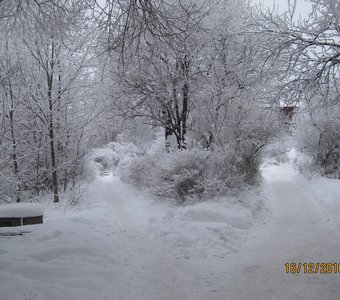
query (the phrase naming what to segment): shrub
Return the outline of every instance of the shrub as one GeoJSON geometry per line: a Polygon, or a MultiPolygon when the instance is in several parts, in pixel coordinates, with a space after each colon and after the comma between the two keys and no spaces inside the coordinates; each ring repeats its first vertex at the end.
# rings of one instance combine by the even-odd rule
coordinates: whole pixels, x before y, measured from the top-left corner
{"type": "Polygon", "coordinates": [[[5,203],[15,202],[16,198],[17,184],[15,179],[13,175],[8,173],[0,172],[0,205],[2,202],[5,203]]]}
{"type": "Polygon", "coordinates": [[[329,177],[340,178],[340,169],[339,165],[340,157],[340,120],[338,116],[340,112],[339,108],[334,108],[332,114],[321,111],[315,111],[313,115],[304,115],[301,117],[296,135],[298,147],[299,150],[311,157],[311,161],[307,164],[303,164],[302,167],[309,170],[311,172],[316,172],[329,177]]]}
{"type": "Polygon", "coordinates": [[[260,175],[259,169],[261,161],[263,148],[270,143],[279,131],[277,117],[268,110],[260,107],[254,102],[240,102],[230,103],[227,110],[220,112],[219,119],[209,119],[209,114],[202,123],[197,124],[195,131],[196,136],[193,140],[197,141],[190,150],[178,150],[172,149],[170,153],[166,153],[163,140],[159,139],[153,148],[147,151],[142,155],[129,161],[121,170],[121,174],[124,179],[140,187],[149,189],[155,194],[163,198],[171,198],[181,202],[191,199],[196,200],[210,198],[228,193],[234,193],[258,183],[260,175]],[[210,143],[199,144],[202,137],[211,136],[210,143]]]}
{"type": "Polygon", "coordinates": [[[259,161],[257,156],[246,161],[243,161],[244,158],[237,155],[228,148],[211,150],[197,148],[192,150],[177,150],[167,154],[164,150],[148,153],[144,156],[132,160],[126,169],[122,170],[122,178],[141,188],[146,188],[151,191],[156,195],[164,199],[170,198],[179,202],[183,202],[189,199],[196,201],[202,199],[202,200],[224,194],[238,191],[251,184],[255,184],[258,174],[259,161]],[[247,169],[250,164],[251,168],[247,169]]]}

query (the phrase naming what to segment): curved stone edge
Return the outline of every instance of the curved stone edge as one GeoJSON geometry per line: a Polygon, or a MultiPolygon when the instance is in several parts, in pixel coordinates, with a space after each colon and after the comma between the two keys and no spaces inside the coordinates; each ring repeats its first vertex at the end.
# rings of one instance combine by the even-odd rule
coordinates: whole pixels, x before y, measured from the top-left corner
{"type": "Polygon", "coordinates": [[[7,227],[22,226],[27,225],[42,224],[43,222],[43,217],[41,214],[40,216],[28,217],[0,217],[0,227],[7,227]]]}

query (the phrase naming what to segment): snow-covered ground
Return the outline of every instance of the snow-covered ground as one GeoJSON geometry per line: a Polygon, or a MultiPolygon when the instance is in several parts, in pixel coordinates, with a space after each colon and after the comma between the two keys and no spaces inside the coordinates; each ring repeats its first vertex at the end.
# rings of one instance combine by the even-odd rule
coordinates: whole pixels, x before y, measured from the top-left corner
{"type": "Polygon", "coordinates": [[[285,262],[340,262],[339,181],[320,178],[315,178],[310,181],[295,173],[291,161],[278,166],[270,165],[263,167],[263,192],[243,194],[241,198],[225,198],[183,207],[172,206],[168,203],[160,203],[124,184],[112,174],[104,173],[91,184],[88,199],[88,208],[80,210],[64,210],[50,205],[46,207],[44,215],[45,221],[43,225],[27,226],[13,230],[24,232],[21,236],[1,236],[7,229],[2,228],[0,232],[0,300],[41,299],[92,299],[125,299],[129,300],[178,299],[226,299],[231,300],[254,299],[313,299],[340,300],[340,274],[315,275],[301,274],[285,274],[285,262]]]}

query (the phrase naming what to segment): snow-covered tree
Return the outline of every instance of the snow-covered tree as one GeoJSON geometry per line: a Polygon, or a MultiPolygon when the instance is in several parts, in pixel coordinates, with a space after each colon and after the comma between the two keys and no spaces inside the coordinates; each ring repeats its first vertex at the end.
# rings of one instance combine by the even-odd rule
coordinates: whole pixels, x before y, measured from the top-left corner
{"type": "MultiPolygon", "coordinates": [[[[29,10],[19,11],[15,18],[26,17],[21,23],[14,22],[11,30],[3,34],[4,40],[1,50],[1,62],[6,65],[1,92],[2,111],[3,121],[1,146],[6,147],[5,156],[2,161],[4,171],[8,172],[8,167],[12,166],[13,175],[18,187],[16,200],[20,200],[20,194],[27,191],[38,193],[43,190],[52,188],[55,203],[59,201],[59,192],[62,188],[67,189],[70,183],[75,184],[82,168],[82,159],[87,152],[90,139],[87,129],[93,118],[99,111],[100,105],[95,101],[94,88],[97,80],[95,76],[95,67],[89,62],[94,54],[91,25],[85,17],[85,7],[80,3],[74,2],[62,8],[54,4],[43,3],[44,11],[35,5],[28,6],[29,10]],[[12,161],[11,165],[6,164],[7,156],[12,161]]],[[[6,21],[2,26],[7,27],[6,21]]]]}
{"type": "MultiPolygon", "coordinates": [[[[184,88],[188,83],[189,93],[187,128],[186,136],[190,141],[188,151],[180,151],[176,154],[171,153],[165,157],[158,153],[151,153],[144,158],[137,159],[131,166],[132,171],[127,171],[127,179],[131,175],[132,180],[138,184],[157,187],[157,193],[164,195],[176,195],[176,189],[198,192],[210,197],[217,194],[240,189],[248,184],[257,184],[259,176],[259,168],[263,148],[270,143],[278,131],[275,113],[268,109],[266,92],[272,79],[268,74],[263,72],[261,61],[263,57],[261,42],[250,33],[248,8],[245,2],[225,1],[213,5],[195,30],[191,29],[191,36],[186,39],[184,44],[174,43],[173,47],[159,43],[154,46],[150,52],[142,52],[139,56],[137,62],[121,83],[121,96],[115,104],[129,117],[147,117],[163,127],[166,135],[172,133],[176,135],[178,148],[183,150],[182,141],[177,138],[176,128],[181,128],[181,114],[178,114],[177,105],[183,105],[184,88]],[[177,53],[181,53],[187,60],[188,76],[182,76],[182,68],[177,53]],[[164,167],[156,165],[160,159],[165,165],[164,167]],[[173,50],[177,45],[181,45],[178,51],[173,50]]],[[[179,198],[184,199],[183,192],[179,198]]]]}
{"type": "Polygon", "coordinates": [[[202,9],[198,11],[196,3],[190,1],[179,3],[172,4],[173,10],[170,15],[168,9],[161,13],[170,19],[174,11],[178,12],[176,29],[179,30],[169,38],[164,32],[160,37],[153,31],[147,31],[136,41],[131,41],[138,44],[138,51],[134,57],[133,52],[127,51],[129,57],[119,54],[116,63],[113,67],[117,77],[119,91],[115,100],[116,107],[127,117],[142,117],[152,124],[164,127],[166,141],[170,135],[174,135],[179,149],[186,149],[186,136],[190,122],[189,116],[195,101],[191,96],[193,95],[195,73],[197,72],[200,58],[198,54],[200,41],[198,35],[201,30],[199,21],[206,12],[202,9]],[[127,58],[129,63],[121,61],[127,58]]]}
{"type": "Polygon", "coordinates": [[[309,0],[312,10],[305,20],[298,20],[295,15],[296,1],[289,2],[289,10],[281,15],[269,11],[256,15],[255,22],[258,30],[268,36],[271,42],[268,52],[270,51],[267,61],[275,65],[279,64],[281,68],[278,78],[278,95],[284,102],[293,105],[299,103],[301,111],[305,109],[309,112],[309,122],[303,124],[312,128],[313,134],[308,136],[316,141],[300,146],[308,148],[307,153],[316,150],[315,163],[320,166],[324,165],[328,174],[330,169],[334,175],[339,173],[338,167],[340,140],[336,130],[330,130],[331,127],[338,128],[339,120],[339,115],[332,113],[340,107],[340,93],[339,89],[340,79],[339,75],[340,69],[340,3],[336,0],[309,0]],[[314,147],[308,147],[313,144],[318,144],[319,151],[314,147]]]}

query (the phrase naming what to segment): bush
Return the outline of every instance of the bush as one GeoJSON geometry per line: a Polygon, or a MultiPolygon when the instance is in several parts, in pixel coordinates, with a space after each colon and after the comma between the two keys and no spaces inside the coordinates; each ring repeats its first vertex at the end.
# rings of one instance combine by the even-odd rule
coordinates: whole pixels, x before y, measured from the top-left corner
{"type": "Polygon", "coordinates": [[[166,153],[163,139],[159,139],[154,146],[143,154],[129,161],[121,170],[121,177],[141,188],[146,188],[162,198],[171,198],[181,202],[191,199],[195,200],[206,199],[230,193],[235,193],[259,182],[260,173],[259,169],[264,147],[271,142],[279,131],[278,126],[277,116],[269,110],[260,107],[253,102],[240,102],[230,103],[227,110],[216,119],[207,115],[197,124],[194,137],[191,150],[178,150],[172,149],[171,153],[166,153]],[[202,137],[212,137],[204,139],[210,143],[200,143],[202,137]]]}
{"type": "Polygon", "coordinates": [[[197,148],[192,150],[177,150],[167,154],[162,148],[155,152],[150,152],[143,156],[132,160],[125,170],[122,170],[122,178],[132,183],[140,188],[146,188],[158,196],[164,199],[170,198],[179,202],[183,202],[189,199],[196,201],[202,199],[202,200],[232,192],[238,191],[248,186],[257,182],[258,175],[259,161],[258,157],[248,157],[248,161],[242,157],[235,154],[235,152],[228,148],[211,150],[197,148]]]}
{"type": "Polygon", "coordinates": [[[15,202],[16,200],[17,183],[13,175],[8,173],[0,172],[0,204],[2,203],[6,203],[15,202]]]}
{"type": "Polygon", "coordinates": [[[340,110],[335,108],[331,114],[327,113],[327,114],[323,111],[316,111],[313,116],[309,116],[303,115],[300,120],[296,136],[299,150],[311,157],[311,161],[307,164],[302,165],[303,169],[307,169],[311,172],[317,172],[323,175],[334,178],[340,178],[340,170],[339,166],[340,156],[340,121],[339,117],[340,110]]]}
{"type": "Polygon", "coordinates": [[[131,143],[119,143],[113,142],[108,144],[107,148],[98,148],[91,151],[86,160],[85,169],[85,176],[88,181],[92,181],[101,171],[112,171],[116,173],[127,164],[132,160],[137,158],[143,154],[143,150],[142,150],[135,145],[131,143]]]}

